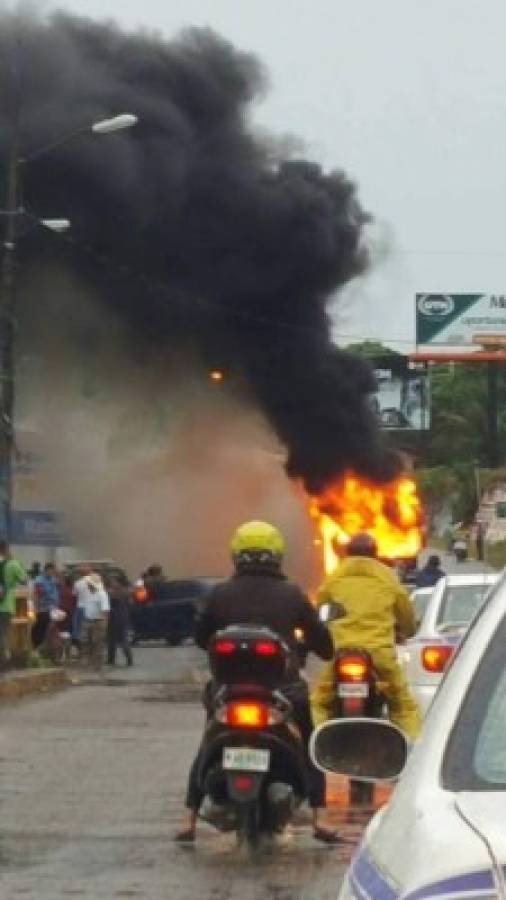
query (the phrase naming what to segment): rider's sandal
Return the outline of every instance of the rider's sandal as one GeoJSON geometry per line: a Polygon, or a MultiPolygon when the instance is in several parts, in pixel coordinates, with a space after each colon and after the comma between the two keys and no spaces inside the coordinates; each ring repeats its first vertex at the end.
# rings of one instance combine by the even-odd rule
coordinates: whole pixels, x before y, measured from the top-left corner
{"type": "Polygon", "coordinates": [[[320,827],[316,827],[313,831],[313,835],[314,839],[326,844],[330,845],[334,845],[340,842],[339,836],[336,831],[332,831],[328,829],[320,827]]]}
{"type": "Polygon", "coordinates": [[[196,839],[196,833],[195,829],[183,829],[174,836],[174,841],[181,844],[193,844],[196,839]]]}

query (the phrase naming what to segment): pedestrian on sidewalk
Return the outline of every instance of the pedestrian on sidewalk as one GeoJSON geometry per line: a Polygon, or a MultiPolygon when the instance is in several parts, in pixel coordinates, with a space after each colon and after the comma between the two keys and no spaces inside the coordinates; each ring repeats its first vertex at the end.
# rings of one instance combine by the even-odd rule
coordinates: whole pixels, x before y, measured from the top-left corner
{"type": "Polygon", "coordinates": [[[66,613],[65,629],[72,634],[73,620],[76,607],[76,598],[74,592],[73,580],[71,574],[65,573],[60,576],[59,583],[60,602],[59,603],[60,608],[66,613]]]}
{"type": "Polygon", "coordinates": [[[128,635],[128,630],[130,622],[130,614],[131,592],[128,581],[125,576],[111,576],[107,583],[110,603],[110,611],[108,625],[108,665],[115,665],[117,648],[121,647],[124,654],[127,666],[133,666],[133,658],[128,635]]]}
{"type": "Polygon", "coordinates": [[[482,522],[478,522],[476,530],[476,543],[477,559],[481,562],[483,562],[485,558],[485,540],[486,530],[484,525],[482,522]]]}
{"type": "Polygon", "coordinates": [[[72,575],[68,573],[64,573],[61,578],[60,583],[60,607],[66,614],[66,619],[62,629],[70,634],[71,644],[76,650],[78,655],[80,647],[80,630],[77,613],[77,602],[74,590],[74,581],[72,575]]]}
{"type": "Polygon", "coordinates": [[[156,563],[149,566],[143,576],[144,584],[148,594],[148,600],[157,602],[167,582],[167,578],[161,565],[156,563]]]}
{"type": "Polygon", "coordinates": [[[81,611],[82,617],[81,633],[80,637],[81,645],[81,660],[89,665],[98,673],[102,667],[107,633],[107,625],[110,607],[108,595],[100,575],[88,568],[85,574],[74,583],[74,591],[77,602],[77,609],[81,611]]]}
{"type": "Polygon", "coordinates": [[[38,561],[34,561],[28,571],[28,574],[31,585],[35,580],[42,572],[42,564],[38,561]]]}
{"type": "Polygon", "coordinates": [[[417,588],[426,588],[435,586],[440,579],[446,576],[441,567],[441,560],[438,554],[435,554],[430,555],[426,564],[423,568],[419,569],[417,573],[415,582],[417,588]]]}
{"type": "Polygon", "coordinates": [[[19,561],[11,557],[9,545],[6,541],[0,540],[0,672],[8,669],[9,659],[9,640],[11,620],[16,610],[16,587],[27,582],[27,573],[19,561]]]}
{"type": "Polygon", "coordinates": [[[32,644],[34,649],[38,649],[45,641],[50,623],[50,618],[51,610],[59,607],[60,595],[59,585],[55,564],[49,561],[44,567],[44,572],[36,577],[34,583],[34,595],[36,614],[36,618],[35,623],[32,629],[32,644]]]}

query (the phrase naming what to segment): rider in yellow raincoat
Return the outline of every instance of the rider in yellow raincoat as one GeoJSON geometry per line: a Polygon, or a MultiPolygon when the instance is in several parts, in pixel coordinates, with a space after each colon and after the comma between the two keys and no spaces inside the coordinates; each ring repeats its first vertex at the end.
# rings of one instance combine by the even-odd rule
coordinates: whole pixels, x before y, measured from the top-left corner
{"type": "MultiPolygon", "coordinates": [[[[335,647],[362,647],[370,652],[379,680],[385,684],[384,691],[389,709],[390,719],[412,739],[417,737],[420,727],[420,713],[396,658],[396,632],[402,640],[413,635],[416,627],[411,601],[393,571],[376,558],[377,550],[375,540],[367,534],[357,534],[350,541],[347,551],[348,555],[334,574],[325,579],[317,594],[318,605],[330,600],[340,603],[346,610],[345,616],[329,624],[335,647]]],[[[330,662],[323,667],[311,697],[313,720],[316,726],[331,717],[335,696],[334,664],[330,662]]]]}

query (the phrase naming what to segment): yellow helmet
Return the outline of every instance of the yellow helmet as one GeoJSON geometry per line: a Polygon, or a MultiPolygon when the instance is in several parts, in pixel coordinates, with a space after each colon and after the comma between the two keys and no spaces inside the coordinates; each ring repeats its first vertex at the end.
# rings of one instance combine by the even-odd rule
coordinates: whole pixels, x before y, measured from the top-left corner
{"type": "Polygon", "coordinates": [[[268,523],[261,521],[253,521],[243,524],[238,527],[232,537],[230,544],[230,549],[233,556],[249,551],[265,551],[279,557],[284,553],[285,545],[283,537],[279,531],[273,526],[268,523]]]}

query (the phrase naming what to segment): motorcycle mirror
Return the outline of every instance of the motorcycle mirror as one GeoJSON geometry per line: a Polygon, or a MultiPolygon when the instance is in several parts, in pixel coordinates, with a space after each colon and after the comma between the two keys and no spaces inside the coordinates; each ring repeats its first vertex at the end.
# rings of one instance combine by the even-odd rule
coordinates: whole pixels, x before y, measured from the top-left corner
{"type": "Polygon", "coordinates": [[[408,740],[398,728],[385,720],[360,718],[329,721],[319,726],[313,733],[310,743],[310,754],[313,761],[320,770],[328,774],[337,774],[350,777],[357,781],[373,782],[378,781],[392,781],[397,779],[405,767],[409,748],[408,740]]]}
{"type": "Polygon", "coordinates": [[[319,618],[322,623],[326,623],[337,620],[346,616],[346,611],[344,607],[341,603],[332,600],[324,602],[319,608],[318,611],[319,618]]]}

